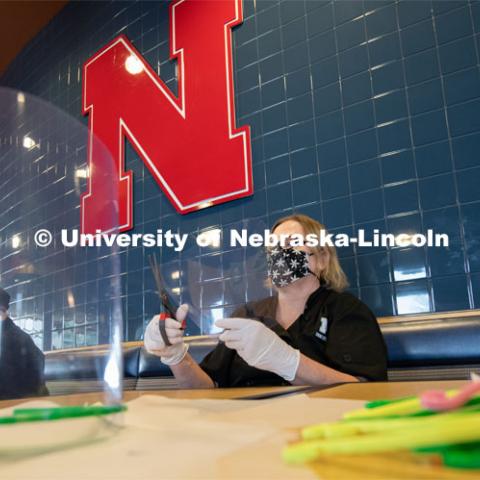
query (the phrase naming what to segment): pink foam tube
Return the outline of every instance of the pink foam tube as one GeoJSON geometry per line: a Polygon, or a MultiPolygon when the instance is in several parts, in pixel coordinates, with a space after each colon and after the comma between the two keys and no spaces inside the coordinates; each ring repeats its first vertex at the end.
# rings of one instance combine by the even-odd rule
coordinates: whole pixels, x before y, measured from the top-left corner
{"type": "Polygon", "coordinates": [[[435,390],[424,392],[420,397],[421,405],[425,408],[436,411],[443,411],[455,409],[461,407],[466,403],[480,391],[480,382],[474,381],[469,383],[456,394],[454,396],[448,397],[444,391],[435,390]]]}

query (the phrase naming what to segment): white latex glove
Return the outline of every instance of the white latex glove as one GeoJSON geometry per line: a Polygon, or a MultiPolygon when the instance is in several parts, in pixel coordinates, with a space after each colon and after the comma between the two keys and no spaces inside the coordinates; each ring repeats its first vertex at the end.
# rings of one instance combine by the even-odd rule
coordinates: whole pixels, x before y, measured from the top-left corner
{"type": "Polygon", "coordinates": [[[264,370],[270,371],[282,377],[287,381],[291,381],[295,378],[300,360],[300,351],[290,346],[284,341],[274,332],[259,321],[242,318],[225,318],[214,322],[217,327],[225,329],[218,339],[225,342],[228,348],[235,349],[242,359],[251,366],[264,370]]]}
{"type": "Polygon", "coordinates": [[[159,315],[155,315],[149,323],[144,334],[144,344],[147,351],[152,354],[159,356],[162,362],[167,365],[175,365],[181,362],[185,356],[188,350],[188,345],[184,344],[182,324],[186,317],[188,312],[188,305],[182,303],[177,310],[176,315],[176,320],[168,317],[165,321],[165,327],[168,338],[172,344],[171,346],[166,346],[162,338],[159,327],[159,315]]]}

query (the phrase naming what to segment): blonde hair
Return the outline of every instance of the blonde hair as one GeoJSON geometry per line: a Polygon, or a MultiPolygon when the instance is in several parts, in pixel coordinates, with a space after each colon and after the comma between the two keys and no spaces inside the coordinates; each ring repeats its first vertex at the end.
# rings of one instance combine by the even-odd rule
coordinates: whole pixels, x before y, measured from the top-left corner
{"type": "MultiPolygon", "coordinates": [[[[348,281],[346,276],[340,265],[335,247],[327,245],[310,247],[313,253],[320,255],[324,249],[329,253],[328,264],[324,270],[319,270],[314,272],[317,277],[324,280],[329,288],[338,292],[342,291],[348,287],[348,281]]],[[[304,235],[313,234],[319,236],[322,229],[328,234],[325,226],[309,216],[302,214],[294,214],[281,218],[276,221],[271,230],[272,233],[281,224],[287,221],[294,221],[300,224],[304,231],[304,235]]]]}

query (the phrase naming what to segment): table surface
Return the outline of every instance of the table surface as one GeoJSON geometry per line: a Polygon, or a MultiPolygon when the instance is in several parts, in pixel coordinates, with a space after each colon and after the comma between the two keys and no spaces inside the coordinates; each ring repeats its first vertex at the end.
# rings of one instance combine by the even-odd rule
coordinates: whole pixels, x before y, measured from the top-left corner
{"type": "Polygon", "coordinates": [[[417,395],[427,390],[434,389],[446,390],[459,388],[468,382],[464,380],[451,380],[449,381],[412,381],[390,382],[377,382],[351,383],[339,385],[324,389],[314,391],[308,394],[316,398],[335,398],[359,400],[392,399],[406,396],[417,395]]]}
{"type": "MultiPolygon", "coordinates": [[[[279,431],[279,435],[260,439],[221,456],[211,464],[218,474],[215,478],[291,478],[297,480],[353,478],[377,480],[381,478],[409,478],[434,480],[468,480],[478,478],[478,472],[443,469],[435,459],[427,461],[423,459],[405,457],[408,452],[385,455],[373,455],[324,459],[302,467],[293,468],[284,464],[277,455],[295,432],[290,428],[279,431]]],[[[295,420],[300,425],[307,410],[312,415],[326,412],[346,408],[346,402],[357,400],[388,399],[417,394],[428,389],[452,389],[464,385],[467,381],[417,381],[410,382],[351,383],[320,388],[298,387],[274,387],[188,390],[126,391],[124,398],[126,402],[148,395],[154,395],[177,399],[243,399],[282,396],[293,411],[295,420]],[[324,408],[310,405],[299,396],[303,394],[318,400],[325,398],[324,408]]],[[[60,467],[67,471],[73,463],[84,472],[83,476],[70,478],[85,478],[85,470],[91,480],[105,480],[105,467],[110,472],[111,458],[117,458],[118,443],[132,437],[118,435],[113,443],[105,443],[100,451],[94,444],[87,452],[75,449],[55,452],[45,457],[28,458],[20,462],[7,462],[3,467],[2,480],[37,479],[54,478],[58,480],[66,476],[56,470],[60,467]],[[91,471],[82,466],[95,465],[91,471]],[[88,463],[83,459],[88,454],[88,463]]],[[[136,435],[142,432],[145,444],[142,457],[127,457],[136,452],[133,447],[124,448],[127,462],[118,467],[117,480],[130,478],[123,469],[133,468],[143,473],[137,478],[153,479],[159,477],[154,463],[149,460],[158,457],[149,449],[148,434],[154,438],[155,432],[150,426],[137,430],[136,435]],[[148,473],[153,468],[155,475],[148,473]]],[[[74,405],[95,403],[103,399],[102,393],[84,393],[72,395],[44,397],[40,399],[54,401],[61,405],[74,405]]],[[[165,429],[171,437],[176,435],[176,446],[193,445],[196,437],[199,442],[198,417],[193,417],[193,440],[174,430],[165,429]]],[[[263,423],[272,413],[272,403],[262,400],[247,408],[248,412],[247,423],[252,421],[252,412],[263,409],[260,415],[263,423]]],[[[233,425],[242,425],[245,406],[241,405],[240,412],[225,413],[233,425]]],[[[0,402],[0,408],[13,406],[31,399],[20,399],[0,402]]],[[[155,408],[153,401],[144,397],[146,408],[155,408]]],[[[210,428],[204,435],[215,438],[215,428],[210,428]]],[[[274,418],[273,425],[280,418],[292,418],[288,415],[274,418]]],[[[208,427],[220,424],[211,419],[208,427]]],[[[222,442],[215,451],[224,446],[222,442]]]]}
{"type": "MultiPolygon", "coordinates": [[[[269,396],[289,394],[306,390],[306,386],[289,386],[287,387],[259,387],[237,388],[195,389],[175,389],[124,391],[124,401],[128,402],[144,395],[156,395],[170,398],[183,399],[247,399],[251,397],[267,395],[269,396]]],[[[65,406],[95,403],[103,400],[103,392],[94,392],[92,393],[83,393],[66,395],[16,399],[0,401],[0,409],[17,405],[30,400],[48,400],[65,406]]]]}
{"type": "MultiPolygon", "coordinates": [[[[458,388],[466,383],[466,381],[457,380],[455,381],[420,381],[348,383],[339,385],[315,388],[302,386],[274,387],[223,388],[211,389],[187,389],[128,391],[124,392],[124,400],[129,401],[145,395],[156,395],[179,399],[234,399],[269,398],[283,395],[303,393],[315,398],[332,398],[362,400],[389,399],[405,396],[416,395],[426,390],[433,389],[451,389],[458,388]]],[[[53,401],[61,405],[77,405],[102,401],[103,393],[82,393],[73,395],[42,397],[37,399],[53,401]]],[[[0,401],[0,408],[11,407],[31,399],[17,399],[13,400],[0,401]]]]}

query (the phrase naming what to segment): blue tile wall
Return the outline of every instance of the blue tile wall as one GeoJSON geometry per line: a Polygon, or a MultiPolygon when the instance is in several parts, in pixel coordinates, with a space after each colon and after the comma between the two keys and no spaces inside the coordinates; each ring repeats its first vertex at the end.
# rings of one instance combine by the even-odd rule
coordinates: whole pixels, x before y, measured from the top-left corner
{"type": "MultiPolygon", "coordinates": [[[[177,215],[130,147],[126,151],[126,163],[135,173],[135,232],[168,227],[184,233],[237,226],[254,218],[269,225],[280,216],[301,211],[322,220],[333,232],[353,232],[360,228],[378,228],[385,233],[416,233],[431,228],[451,234],[449,248],[351,248],[338,252],[343,266],[349,276],[352,292],[360,296],[379,315],[480,308],[480,158],[480,76],[479,67],[480,3],[475,1],[396,1],[244,0],[244,23],[233,32],[237,125],[251,125],[255,196],[184,216],[177,215]]],[[[81,121],[81,64],[119,32],[127,35],[171,89],[176,92],[175,64],[168,59],[168,9],[165,1],[140,2],[72,2],[18,55],[2,78],[0,83],[39,96],[81,121]]],[[[253,274],[246,257],[234,249],[212,249],[208,255],[193,247],[182,254],[163,250],[161,259],[166,271],[187,271],[198,283],[203,323],[190,328],[190,334],[211,331],[213,319],[230,312],[240,300],[248,300],[264,281],[253,274]]],[[[133,248],[123,252],[122,274],[126,337],[131,340],[141,337],[144,324],[158,308],[145,251],[133,248]]],[[[74,285],[91,292],[89,279],[80,271],[74,285]]],[[[178,283],[182,298],[189,300],[184,284],[178,283]]],[[[94,315],[91,304],[85,315],[94,315]]],[[[48,301],[57,302],[54,291],[48,301]]]]}

